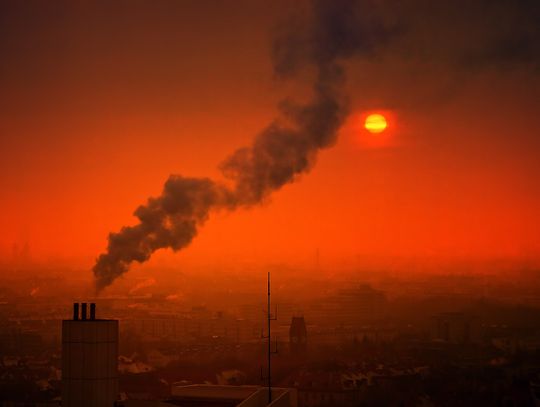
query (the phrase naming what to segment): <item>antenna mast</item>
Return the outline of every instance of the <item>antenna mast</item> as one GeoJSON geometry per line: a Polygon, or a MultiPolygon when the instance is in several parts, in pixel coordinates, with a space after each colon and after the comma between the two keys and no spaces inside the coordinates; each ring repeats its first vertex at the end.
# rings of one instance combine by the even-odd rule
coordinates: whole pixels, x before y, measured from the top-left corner
{"type": "MultiPolygon", "coordinates": [[[[277,307],[274,315],[271,314],[271,305],[270,272],[268,272],[267,291],[267,326],[268,332],[267,336],[262,335],[262,338],[268,338],[267,361],[267,375],[268,397],[268,403],[270,404],[272,401],[272,390],[271,367],[271,355],[277,353],[277,337],[276,340],[275,348],[276,349],[272,350],[271,345],[271,320],[277,320],[277,307]]],[[[262,368],[261,370],[261,377],[262,375],[262,368]]]]}

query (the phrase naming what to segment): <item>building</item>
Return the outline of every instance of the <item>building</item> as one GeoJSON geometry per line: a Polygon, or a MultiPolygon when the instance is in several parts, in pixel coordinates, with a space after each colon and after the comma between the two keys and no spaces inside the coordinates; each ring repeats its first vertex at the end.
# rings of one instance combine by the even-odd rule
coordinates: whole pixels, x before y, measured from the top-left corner
{"type": "Polygon", "coordinates": [[[118,321],[96,319],[95,304],[90,304],[90,312],[87,316],[87,303],[82,303],[80,307],[77,302],[73,307],[73,319],[62,321],[62,407],[112,407],[117,399],[118,391],[118,370],[117,366],[118,354],[118,321]]]}
{"type": "Polygon", "coordinates": [[[257,386],[239,386],[198,384],[196,385],[183,385],[173,386],[171,390],[171,398],[162,401],[154,400],[127,400],[117,403],[122,407],[156,407],[179,406],[202,407],[263,407],[271,405],[273,407],[297,407],[297,395],[296,390],[285,388],[272,388],[273,399],[271,403],[268,402],[268,388],[257,386]]]}
{"type": "Polygon", "coordinates": [[[435,339],[450,343],[464,344],[478,341],[478,330],[476,324],[476,319],[473,317],[461,312],[443,312],[433,316],[434,326],[433,338],[435,339]]]}
{"type": "Polygon", "coordinates": [[[385,315],[387,307],[387,299],[385,293],[366,284],[362,284],[352,288],[344,288],[339,290],[336,294],[320,300],[306,311],[311,323],[320,326],[330,326],[359,327],[371,324],[381,320],[385,315]]]}
{"type": "Polygon", "coordinates": [[[302,317],[292,317],[291,323],[289,331],[289,339],[290,351],[292,355],[304,355],[307,350],[307,330],[305,322],[303,315],[302,317]]]}
{"type": "Polygon", "coordinates": [[[367,384],[367,379],[361,375],[355,380],[351,380],[350,377],[344,377],[344,372],[325,369],[321,370],[301,369],[291,374],[285,381],[285,385],[297,389],[298,407],[324,407],[331,406],[352,407],[359,404],[363,390],[367,384]]]}

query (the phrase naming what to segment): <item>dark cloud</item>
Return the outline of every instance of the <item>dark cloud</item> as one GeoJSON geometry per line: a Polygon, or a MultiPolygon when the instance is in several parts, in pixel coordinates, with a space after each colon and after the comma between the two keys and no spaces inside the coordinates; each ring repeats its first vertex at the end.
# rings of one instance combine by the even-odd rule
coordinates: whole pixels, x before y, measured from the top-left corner
{"type": "Polygon", "coordinates": [[[400,31],[400,37],[385,51],[399,54],[423,62],[438,62],[446,65],[449,71],[460,69],[505,68],[520,67],[526,65],[538,65],[540,58],[540,2],[525,0],[430,1],[424,0],[384,1],[384,12],[400,31]]]}

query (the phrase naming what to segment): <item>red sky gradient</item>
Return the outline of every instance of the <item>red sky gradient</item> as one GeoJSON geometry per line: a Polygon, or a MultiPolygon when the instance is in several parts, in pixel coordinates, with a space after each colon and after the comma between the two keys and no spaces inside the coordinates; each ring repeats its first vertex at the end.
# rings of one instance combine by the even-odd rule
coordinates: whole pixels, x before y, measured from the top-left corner
{"type": "MultiPolygon", "coordinates": [[[[33,261],[60,261],[90,269],[97,255],[105,249],[107,234],[135,221],[132,214],[137,206],[158,193],[169,174],[221,177],[217,166],[233,150],[248,143],[276,114],[276,103],[284,96],[303,91],[305,83],[280,82],[273,76],[269,52],[273,26],[289,12],[286,2],[218,2],[212,14],[194,1],[177,8],[165,1],[158,7],[137,6],[114,9],[85,6],[52,9],[11,6],[4,15],[2,49],[6,59],[1,69],[0,122],[0,260],[11,262],[13,245],[28,242],[33,261]]],[[[353,109],[336,146],[321,153],[313,171],[277,193],[264,206],[232,213],[214,213],[189,249],[177,254],[161,253],[148,264],[156,262],[250,260],[263,263],[274,260],[294,263],[312,261],[317,247],[329,265],[341,258],[398,256],[407,257],[452,257],[536,259],[540,256],[540,125],[538,121],[539,79],[535,71],[526,65],[502,71],[490,67],[465,74],[439,61],[431,64],[387,53],[379,58],[352,61],[347,68],[347,90],[353,109]],[[384,113],[390,126],[384,134],[370,134],[361,127],[368,112],[384,113]]]]}

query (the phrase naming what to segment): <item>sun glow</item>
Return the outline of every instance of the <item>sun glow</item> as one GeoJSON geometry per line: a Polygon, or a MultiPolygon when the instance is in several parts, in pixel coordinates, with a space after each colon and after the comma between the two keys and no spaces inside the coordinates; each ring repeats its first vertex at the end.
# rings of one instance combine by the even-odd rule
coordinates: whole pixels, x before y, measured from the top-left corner
{"type": "Polygon", "coordinates": [[[364,125],[365,129],[372,133],[380,133],[384,131],[387,127],[387,123],[386,119],[383,115],[379,114],[370,114],[366,119],[364,125]]]}

